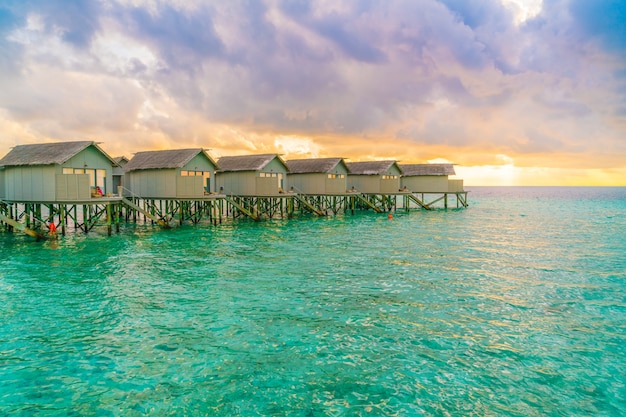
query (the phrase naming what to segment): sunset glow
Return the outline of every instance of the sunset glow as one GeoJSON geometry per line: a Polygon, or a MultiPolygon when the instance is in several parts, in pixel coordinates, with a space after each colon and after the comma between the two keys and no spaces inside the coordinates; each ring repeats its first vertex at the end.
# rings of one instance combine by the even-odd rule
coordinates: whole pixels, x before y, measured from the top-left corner
{"type": "Polygon", "coordinates": [[[456,164],[457,177],[469,185],[626,185],[626,1],[543,0],[410,0],[335,2],[298,2],[278,0],[186,2],[107,0],[100,2],[69,2],[55,0],[0,4],[0,157],[19,144],[75,140],[95,140],[113,157],[147,150],[203,147],[216,156],[273,152],[288,158],[343,157],[350,160],[395,159],[407,164],[443,160],[456,164]]]}

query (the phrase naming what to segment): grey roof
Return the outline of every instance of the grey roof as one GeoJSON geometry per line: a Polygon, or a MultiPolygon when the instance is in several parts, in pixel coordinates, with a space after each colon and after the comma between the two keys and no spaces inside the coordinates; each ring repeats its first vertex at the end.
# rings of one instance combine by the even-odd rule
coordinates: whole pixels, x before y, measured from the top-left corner
{"type": "Polygon", "coordinates": [[[397,167],[397,162],[393,160],[386,160],[382,161],[376,161],[356,162],[352,162],[346,163],[350,171],[350,174],[363,175],[382,175],[386,174],[391,167],[395,164],[397,167]]]}
{"type": "Polygon", "coordinates": [[[0,160],[0,166],[15,166],[38,165],[45,165],[62,164],[83,150],[91,146],[95,147],[113,163],[116,162],[93,141],[76,141],[74,142],[60,142],[39,144],[19,145],[12,148],[11,151],[0,160]]]}
{"type": "Polygon", "coordinates": [[[260,154],[258,155],[226,156],[222,157],[218,160],[219,171],[223,172],[246,171],[257,171],[262,169],[275,158],[278,158],[287,170],[288,167],[278,154],[260,154]]]}
{"type": "Polygon", "coordinates": [[[215,163],[205,151],[201,148],[193,148],[191,149],[167,150],[151,151],[137,152],[129,162],[123,166],[124,171],[144,170],[149,169],[173,169],[182,167],[201,152],[215,165],[215,163]]]}
{"type": "Polygon", "coordinates": [[[436,164],[413,164],[399,165],[403,172],[403,176],[442,176],[455,175],[455,171],[453,165],[449,163],[440,163],[436,164]]]}
{"type": "Polygon", "coordinates": [[[123,166],[129,162],[129,160],[127,157],[123,156],[113,157],[114,162],[119,166],[123,166]]]}
{"type": "Polygon", "coordinates": [[[342,163],[345,165],[343,158],[317,158],[313,159],[299,159],[286,161],[289,168],[289,172],[292,174],[315,173],[327,173],[334,169],[337,165],[342,163]]]}

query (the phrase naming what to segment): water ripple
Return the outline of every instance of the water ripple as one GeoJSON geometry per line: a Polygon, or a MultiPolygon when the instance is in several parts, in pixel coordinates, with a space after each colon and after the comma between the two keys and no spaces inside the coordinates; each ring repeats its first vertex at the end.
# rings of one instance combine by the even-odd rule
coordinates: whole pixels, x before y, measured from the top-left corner
{"type": "Polygon", "coordinates": [[[181,228],[170,232],[135,227],[112,237],[78,234],[61,239],[55,248],[1,233],[0,273],[0,415],[129,416],[152,415],[436,416],[441,415],[490,416],[616,416],[626,414],[626,306],[625,221],[626,199],[605,198],[584,190],[591,197],[546,196],[543,188],[525,196],[499,194],[492,190],[479,190],[470,209],[394,215],[393,222],[372,213],[331,218],[181,228]]]}

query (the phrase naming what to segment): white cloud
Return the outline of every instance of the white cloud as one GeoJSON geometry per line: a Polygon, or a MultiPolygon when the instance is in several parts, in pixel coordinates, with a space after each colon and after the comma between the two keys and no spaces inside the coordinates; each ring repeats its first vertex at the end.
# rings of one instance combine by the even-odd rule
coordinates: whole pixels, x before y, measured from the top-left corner
{"type": "Polygon", "coordinates": [[[515,17],[515,22],[518,24],[524,23],[526,21],[536,16],[541,12],[543,4],[543,0],[501,0],[503,4],[509,8],[513,13],[515,17]]]}
{"type": "Polygon", "coordinates": [[[306,157],[315,158],[319,156],[320,150],[320,146],[315,143],[311,139],[291,136],[279,136],[274,141],[274,145],[280,154],[285,154],[286,158],[306,157]]]}

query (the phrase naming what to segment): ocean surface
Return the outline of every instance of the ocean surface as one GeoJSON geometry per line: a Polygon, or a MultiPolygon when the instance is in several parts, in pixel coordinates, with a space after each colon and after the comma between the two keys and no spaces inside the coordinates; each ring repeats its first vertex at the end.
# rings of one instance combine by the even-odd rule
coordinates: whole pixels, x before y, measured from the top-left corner
{"type": "Polygon", "coordinates": [[[626,416],[626,188],[548,187],[476,187],[470,188],[468,209],[396,212],[393,218],[370,212],[324,218],[308,216],[259,223],[243,220],[220,225],[187,225],[170,231],[147,225],[124,225],[121,233],[108,237],[105,230],[67,235],[56,241],[37,242],[25,235],[0,232],[0,416],[592,416],[626,416]]]}

